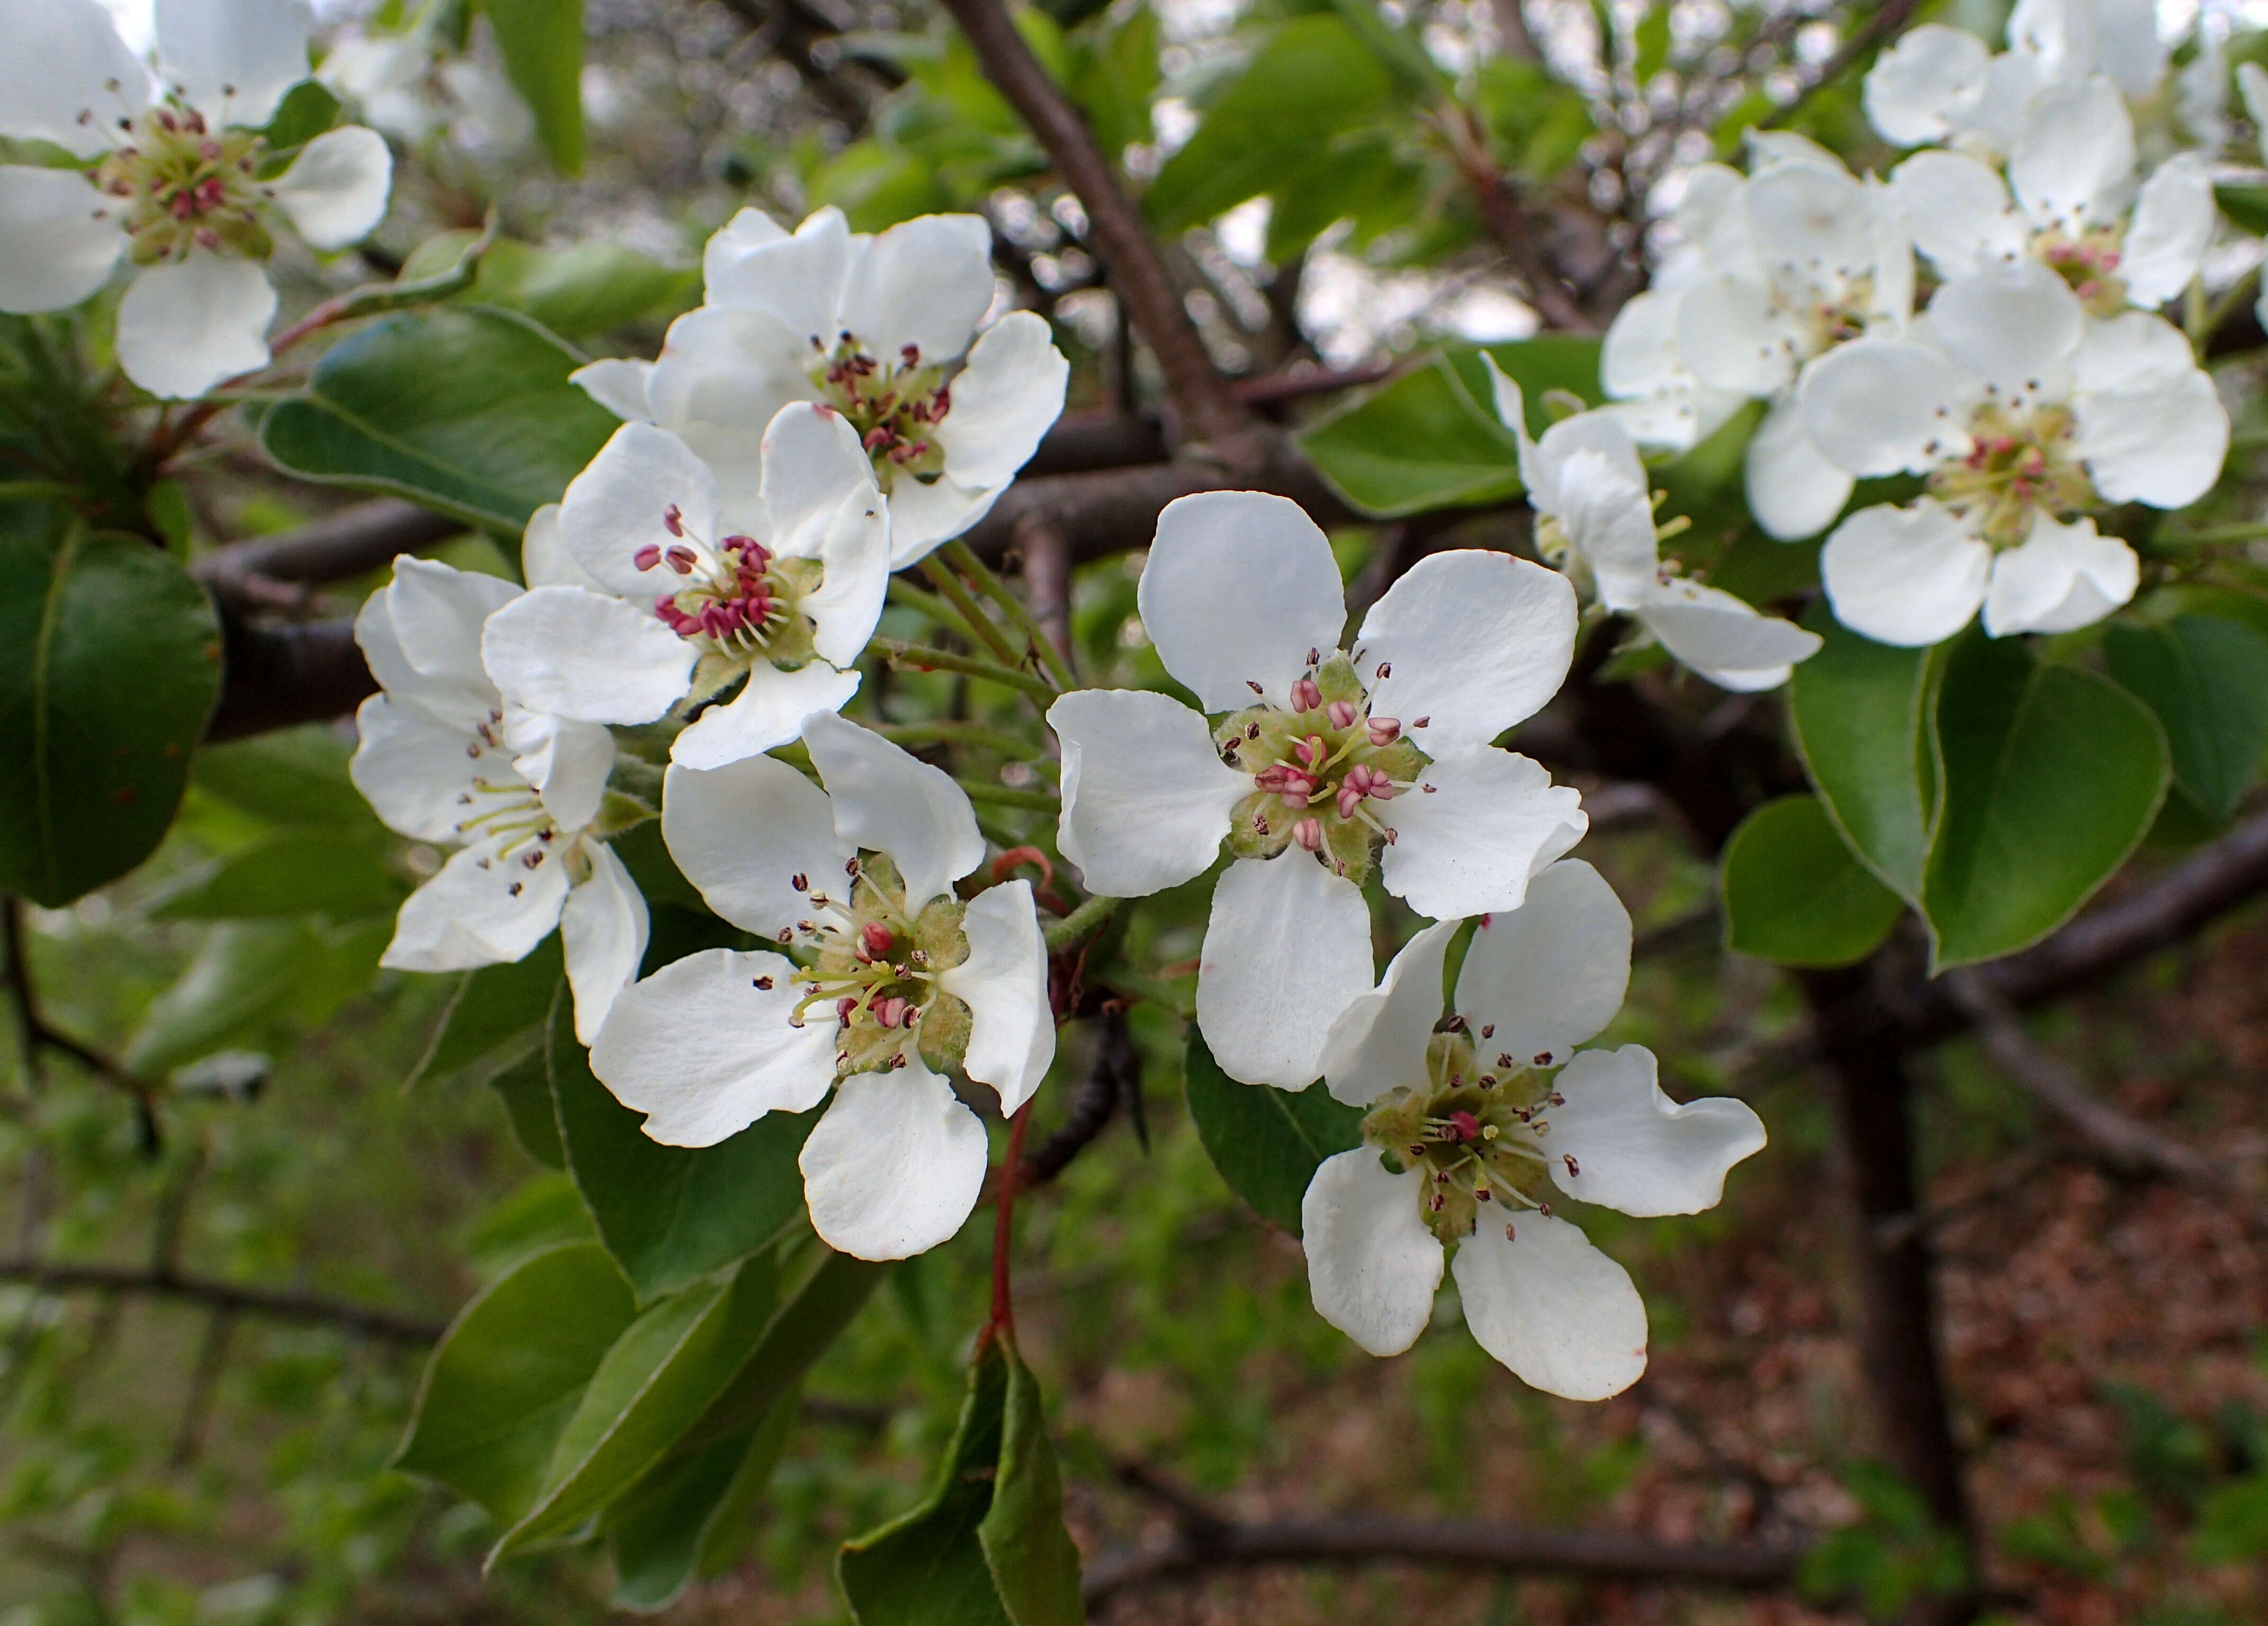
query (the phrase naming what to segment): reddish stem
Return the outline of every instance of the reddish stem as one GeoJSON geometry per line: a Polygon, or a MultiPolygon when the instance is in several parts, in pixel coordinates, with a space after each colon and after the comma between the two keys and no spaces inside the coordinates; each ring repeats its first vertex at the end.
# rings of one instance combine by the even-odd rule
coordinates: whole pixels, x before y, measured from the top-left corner
{"type": "Polygon", "coordinates": [[[995,1234],[991,1266],[991,1313],[983,1335],[986,1342],[998,1335],[1013,1333],[1011,1256],[1014,1199],[1024,1161],[1024,1145],[1029,1118],[1028,1102],[1011,1117],[1008,1144],[998,1188],[995,1234]]]}

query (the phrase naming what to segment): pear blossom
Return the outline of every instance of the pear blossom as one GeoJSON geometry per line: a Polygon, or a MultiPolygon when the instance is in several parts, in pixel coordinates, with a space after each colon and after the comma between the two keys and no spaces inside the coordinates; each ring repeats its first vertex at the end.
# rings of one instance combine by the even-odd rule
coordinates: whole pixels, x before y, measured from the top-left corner
{"type": "Polygon", "coordinates": [[[714,702],[674,739],[673,761],[710,769],[792,740],[811,711],[839,709],[859,687],[854,664],[879,620],[888,577],[889,518],[854,430],[837,412],[798,402],[773,419],[762,439],[755,494],[722,488],[710,467],[674,435],[648,423],[624,424],[568,489],[556,515],[531,526],[529,549],[542,555],[528,592],[491,619],[483,638],[490,669],[554,714],[590,723],[642,724],[659,718],[681,702],[714,702]]]}
{"type": "Polygon", "coordinates": [[[68,308],[107,283],[122,254],[136,270],[117,313],[117,357],[128,378],[158,396],[190,397],[269,361],[265,335],[277,303],[263,268],[279,217],[315,249],[342,249],[368,233],[386,211],[392,163],[383,138],[364,127],[337,128],[309,141],[279,174],[264,174],[271,156],[261,134],[288,89],[306,77],[306,0],[157,0],[158,81],[127,47],[98,0],[0,0],[8,50],[0,59],[0,135],[45,141],[85,162],[78,169],[0,165],[0,311],[25,313],[68,308]]]}
{"type": "Polygon", "coordinates": [[[1992,262],[2029,255],[2062,276],[2094,314],[2110,317],[2130,305],[2154,310],[2179,295],[2198,274],[2218,218],[2208,166],[2201,154],[2184,151],[2167,159],[2136,189],[2136,132],[2124,100],[2109,80],[2099,77],[2041,89],[2025,106],[2007,163],[2007,175],[1970,154],[1934,150],[1916,153],[1893,173],[1890,186],[1914,223],[1916,246],[1943,277],[1955,277],[1992,262]]]}
{"type": "Polygon", "coordinates": [[[1729,592],[1688,580],[1662,565],[1645,470],[1629,430],[1619,418],[1603,409],[1580,413],[1552,424],[1538,442],[1528,435],[1521,391],[1489,361],[1497,413],[1519,440],[1521,471],[1538,518],[1537,548],[1603,608],[1637,619],[1674,658],[1719,687],[1742,692],[1774,688],[1787,681],[1794,663],[1808,658],[1822,644],[1819,636],[1760,612],[1729,592]]]}
{"type": "Polygon", "coordinates": [[[455,971],[520,960],[556,927],[561,932],[578,1038],[593,1041],[615,997],[635,978],[648,940],[648,910],[633,879],[603,839],[615,744],[607,728],[532,709],[498,686],[481,664],[482,624],[519,593],[508,582],[405,555],[396,559],[392,581],[364,603],[355,633],[381,689],[357,710],[360,744],[350,768],[353,782],[389,828],[414,840],[456,846],[457,851],[404,902],[381,965],[411,971],[455,971]]]}
{"type": "Polygon", "coordinates": [[[1611,888],[1587,863],[1563,859],[1537,874],[1520,908],[1481,919],[1458,975],[1451,1012],[1443,1016],[1444,954],[1464,921],[1445,921],[1421,931],[1331,1026],[1322,1061],[1327,1087],[1336,1100],[1365,1109],[1361,1146],[1324,1160],[1302,1200],[1302,1237],[1315,1310],[1375,1356],[1406,1350],[1428,1323],[1447,1260],[1470,1331],[1485,1350],[1530,1386],[1574,1400],[1601,1400],[1623,1391],[1645,1371],[1646,1309],[1626,1271],[1552,1209],[1561,1194],[1642,1218],[1700,1212],[1719,1202],[1727,1170],[1766,1144],[1764,1126],[1746,1104],[1723,1097],[1676,1104],[1659,1086],[1654,1056],[1639,1045],[1580,1051],[1621,1006],[1629,975],[1632,925],[1611,888]]]}
{"type": "Polygon", "coordinates": [[[1830,537],[1820,558],[1823,586],[1838,620],[1867,637],[1904,646],[1936,643],[1959,630],[1981,608],[1989,635],[2069,630],[2092,623],[2132,599],[2139,563],[2124,541],[2098,533],[2090,511],[2123,502],[2178,509],[2203,496],[2218,476],[2229,438],[2228,416],[2183,335],[2157,316],[2132,310],[2108,320],[2092,320],[2065,280],[2036,259],[1997,263],[1947,283],[1904,339],[1861,338],[1829,353],[1807,375],[1800,399],[1812,439],[1841,467],[1861,477],[1907,472],[1925,476],[1928,493],[1904,508],[1880,504],[1848,517],[1830,537]]]}
{"type": "Polygon", "coordinates": [[[499,72],[473,57],[446,53],[432,32],[441,18],[441,8],[430,8],[419,26],[400,33],[373,28],[351,32],[337,40],[322,60],[315,77],[379,130],[413,146],[446,133],[467,145],[490,143],[507,149],[524,147],[534,134],[534,120],[526,105],[499,72]]]}
{"type": "Polygon", "coordinates": [[[809,216],[792,235],[759,210],[742,209],[704,250],[705,305],[673,323],[658,361],[602,360],[574,375],[590,394],[626,420],[654,423],[678,434],[730,484],[755,433],[788,402],[814,400],[838,409],[855,429],[890,506],[894,569],[910,563],[982,519],[1061,412],[1070,370],[1040,315],[1013,311],[978,333],[994,297],[990,225],[976,215],[923,216],[873,236],[851,233],[840,210],[829,205],[809,216]]]}
{"type": "Polygon", "coordinates": [[[1574,594],[1563,576],[1504,554],[1461,549],[1424,558],[1371,607],[1350,651],[1340,649],[1344,592],[1327,538],[1295,504],[1265,493],[1215,491],[1179,499],[1164,510],[1137,594],[1141,617],[1167,672],[1196,695],[1200,710],[1154,691],[1079,690],[1058,697],[1048,714],[1063,751],[1059,847],[1097,894],[1138,897],[1202,875],[1225,848],[1233,861],[1217,886],[1202,952],[1196,1014],[1224,1071],[1246,1082],[1301,1089],[1315,1077],[1323,1034],[1338,1010],[1369,984],[1369,916],[1359,887],[1378,852],[1384,887],[1422,914],[1441,918],[1517,906],[1533,873],[1572,846],[1588,826],[1578,796],[1530,760],[1489,743],[1550,699],[1571,664],[1577,619],[1574,594]]]}
{"type": "Polygon", "coordinates": [[[665,778],[663,831],[673,857],[718,915],[779,946],[749,953],[712,949],[669,964],[622,994],[591,1054],[593,1071],[624,1105],[646,1115],[645,1134],[662,1144],[702,1147],[720,1142],[770,1111],[803,1113],[834,1097],[800,1153],[813,1225],[831,1247],[867,1259],[901,1259],[954,1235],[976,1203],[987,1165],[986,1131],[944,1075],[954,1065],[996,1092],[1005,1114],[1018,1111],[1042,1082],[1056,1048],[1045,946],[1028,881],[994,886],[961,902],[952,883],[980,865],[986,849],[967,797],[947,775],[828,710],[809,717],[802,735],[824,790],[774,757],[756,756],[705,771],[674,764],[665,778]]]}
{"type": "Polygon", "coordinates": [[[1746,178],[1722,164],[1703,164],[1682,177],[1682,193],[1669,217],[1678,241],[1653,269],[1649,287],[1624,303],[1602,338],[1600,355],[1600,381],[1613,410],[1641,444],[1681,451],[1690,449],[1728,420],[1741,408],[1742,395],[1705,385],[1688,366],[1680,344],[1680,315],[1684,292],[1707,276],[1722,246],[1715,241],[1746,178]]]}

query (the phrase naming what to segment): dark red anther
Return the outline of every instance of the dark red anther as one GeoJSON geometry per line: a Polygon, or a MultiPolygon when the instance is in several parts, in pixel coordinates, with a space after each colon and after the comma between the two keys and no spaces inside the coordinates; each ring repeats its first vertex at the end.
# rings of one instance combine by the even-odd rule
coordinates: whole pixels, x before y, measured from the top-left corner
{"type": "Polygon", "coordinates": [[[663,514],[663,522],[666,529],[674,537],[683,537],[681,509],[674,503],[666,505],[663,514]]]}
{"type": "Polygon", "coordinates": [[[699,556],[690,548],[680,546],[670,548],[665,555],[666,561],[672,570],[681,576],[691,574],[699,556]]]}
{"type": "Polygon", "coordinates": [[[642,571],[654,568],[661,562],[662,549],[659,544],[649,544],[637,549],[633,557],[634,566],[642,571]]]}
{"type": "Polygon", "coordinates": [[[1455,1129],[1459,1141],[1469,1143],[1481,1137],[1482,1129],[1477,1118],[1469,1112],[1459,1109],[1449,1114],[1449,1122],[1455,1129]]]}

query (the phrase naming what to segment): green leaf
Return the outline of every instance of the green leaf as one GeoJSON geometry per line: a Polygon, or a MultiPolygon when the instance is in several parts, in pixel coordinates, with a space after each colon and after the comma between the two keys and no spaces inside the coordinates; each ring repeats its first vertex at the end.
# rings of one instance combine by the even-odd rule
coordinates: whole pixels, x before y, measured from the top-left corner
{"type": "Polygon", "coordinates": [[[335,834],[359,832],[379,835],[384,828],[348,776],[352,747],[329,725],[314,724],[210,747],[199,751],[191,777],[197,789],[248,813],[277,825],[318,826],[335,834]]]}
{"type": "Polygon", "coordinates": [[[306,922],[284,920],[225,922],[211,928],[180,977],[153,1001],[121,1057],[128,1070],[153,1078],[221,1047],[232,1036],[283,1007],[297,993],[301,981],[321,959],[321,944],[306,922]]]}
{"type": "Polygon", "coordinates": [[[378,850],[334,833],[291,829],[231,853],[183,886],[172,890],[150,913],[160,919],[244,919],[316,915],[349,918],[394,911],[408,891],[378,850]]]}
{"type": "Polygon", "coordinates": [[[549,1050],[553,1100],[568,1167],[591,1210],[600,1235],[644,1301],[683,1286],[755,1252],[803,1211],[802,1181],[796,1159],[820,1110],[800,1115],[770,1113],[716,1146],[697,1149],[662,1145],[643,1134],[641,1115],[620,1105],[590,1071],[587,1056],[574,1036],[571,1011],[564,1001],[552,1018],[549,1050]]]}
{"type": "Polygon", "coordinates": [[[898,1519],[844,1545],[837,1559],[837,1575],[857,1626],[1074,1626],[1086,1618],[1079,1593],[1077,1554],[1062,1524],[1060,1488],[1036,1383],[1004,1333],[983,1340],[971,1369],[962,1411],[939,1471],[924,1501],[898,1519]]]}
{"type": "Polygon", "coordinates": [[[1721,884],[1729,948],[1790,966],[1842,966],[1864,959],[1885,938],[1903,909],[1902,901],[1858,863],[1815,797],[1797,794],[1768,802],[1751,813],[1732,835],[1722,858],[1721,884]]]}
{"type": "Polygon", "coordinates": [[[571,1243],[534,1254],[466,1306],[428,1361],[408,1432],[393,1466],[445,1484],[481,1504],[502,1524],[516,1519],[533,1501],[558,1438],[601,1362],[636,1316],[631,1292],[603,1249],[591,1243],[571,1243]]]}
{"type": "Polygon", "coordinates": [[[1789,687],[1790,712],[1800,751],[1829,816],[1861,863],[1908,902],[1919,903],[1936,809],[1931,652],[1875,644],[1840,626],[1822,604],[1804,617],[1803,625],[1823,637],[1822,648],[1795,668],[1789,687]]]}
{"type": "Polygon", "coordinates": [[[489,18],[508,79],[530,107],[544,149],[560,172],[571,176],[581,173],[586,147],[580,94],[584,52],[583,0],[477,0],[489,18]]]}
{"type": "Polygon", "coordinates": [[[1672,40],[1671,6],[1667,4],[1651,4],[1638,20],[1633,33],[1633,70],[1636,80],[1642,86],[1668,64],[1672,40]]]}
{"type": "Polygon", "coordinates": [[[1158,231],[1172,234],[1197,226],[1275,187],[1289,166],[1306,161],[1320,141],[1380,117],[1392,104],[1392,79],[1375,55],[1336,16],[1313,15],[1292,18],[1275,29],[1239,77],[1215,99],[1190,139],[1161,166],[1142,201],[1158,231]]]}
{"type": "MultiPolygon", "coordinates": [[[[532,1158],[547,1167],[563,1172],[567,1165],[549,1090],[548,1059],[540,1044],[493,1073],[486,1081],[504,1107],[517,1142],[532,1158]]],[[[587,1222],[587,1210],[582,1209],[578,1193],[578,1208],[587,1222]]]]}
{"type": "Polygon", "coordinates": [[[700,1444],[746,1429],[791,1393],[852,1321],[890,1267],[836,1253],[814,1241],[804,1249],[808,1262],[784,1272],[794,1280],[731,1384],[688,1436],[688,1446],[700,1444]]]}
{"type": "MultiPolygon", "coordinates": [[[[1117,26],[1100,25],[1108,31],[1084,54],[1070,87],[1086,114],[1102,151],[1116,160],[1128,146],[1153,139],[1151,108],[1159,84],[1160,25],[1155,11],[1147,6],[1134,9],[1117,26]]],[[[1074,19],[1059,18],[1067,26],[1074,19]]]]}
{"type": "Polygon", "coordinates": [[[748,1259],[728,1278],[703,1281],[651,1304],[608,1350],[556,1443],[539,1491],[526,1513],[496,1542],[489,1563],[572,1530],[646,1474],[688,1432],[733,1380],[776,1308],[778,1283],[777,1262],[765,1253],[748,1259]]]}
{"type": "MultiPolygon", "coordinates": [[[[556,334],[573,340],[605,334],[649,316],[675,314],[699,296],[700,272],[693,268],[674,269],[617,242],[597,240],[551,251],[505,238],[492,242],[481,260],[462,300],[519,311],[556,334]]],[[[405,263],[396,280],[404,283],[446,272],[480,234],[455,229],[422,242],[405,263]]]]}
{"type": "MultiPolygon", "coordinates": [[[[519,961],[482,968],[463,975],[408,1084],[446,1079],[461,1072],[480,1078],[512,1065],[530,1053],[541,1056],[555,1002],[565,983],[561,939],[555,932],[519,961]]],[[[545,1111],[549,1114],[548,1083],[545,1111]]]]}
{"type": "Polygon", "coordinates": [[[300,147],[337,124],[342,106],[336,93],[315,79],[306,77],[287,91],[261,133],[270,153],[300,147]]]}
{"type": "Polygon", "coordinates": [[[2199,1503],[2197,1524],[2191,1539],[2193,1556],[2198,1563],[2213,1565],[2238,1563],[2268,1555],[2268,1470],[2257,1472],[2215,1485],[2199,1503]]]}
{"type": "Polygon", "coordinates": [[[1271,264],[1285,265],[1339,220],[1352,222],[1351,246],[1360,249],[1409,220],[1424,198],[1424,167],[1406,155],[1388,130],[1363,129],[1343,133],[1320,144],[1304,165],[1287,170],[1274,188],[1263,256],[1271,264]]]}
{"type": "Polygon", "coordinates": [[[642,1612],[658,1611],[674,1602],[694,1580],[719,1575],[733,1564],[751,1533],[748,1516],[777,1462],[796,1418],[798,1395],[792,1392],[773,1405],[759,1423],[730,1436],[666,1458],[609,1505],[602,1521],[616,1570],[615,1607],[642,1612]]]}
{"type": "Polygon", "coordinates": [[[2113,683],[2073,666],[2042,666],[2021,644],[1973,636],[1955,645],[1948,660],[1936,709],[1945,802],[1929,857],[1922,907],[1933,931],[1934,967],[1948,968],[2014,953],[2061,925],[2120,865],[2150,827],[2171,778],[2165,736],[2148,708],[2113,683]]]}
{"type": "Polygon", "coordinates": [[[261,422],[261,444],[280,467],[300,478],[403,496],[473,526],[519,534],[535,509],[557,498],[618,426],[615,418],[568,380],[582,357],[520,313],[477,305],[446,305],[380,318],[323,356],[304,390],[272,406],[261,422]]]}
{"type": "Polygon", "coordinates": [[[162,840],[185,790],[189,761],[220,688],[219,625],[203,592],[168,553],[139,540],[88,533],[74,526],[58,548],[32,537],[0,536],[0,889],[56,908],[136,867],[162,840]]]}
{"type": "Polygon", "coordinates": [[[2268,637],[2239,622],[2213,616],[2183,615],[2161,627],[2113,626],[2105,635],[2104,653],[2112,677],[2151,708],[2168,733],[2176,784],[2198,806],[2216,820],[2228,818],[2258,772],[2268,749],[2268,637]]]}
{"type": "Polygon", "coordinates": [[[1600,340],[1574,335],[1543,334],[1530,339],[1478,346],[1451,346],[1443,352],[1469,392],[1493,423],[1498,423],[1494,408],[1492,382],[1481,356],[1484,349],[1501,372],[1521,386],[1527,422],[1532,435],[1540,435],[1557,417],[1547,397],[1556,392],[1576,397],[1587,404],[1597,405],[1603,398],[1599,379],[1600,340]]]}
{"type": "Polygon", "coordinates": [[[1226,1183],[1264,1220],[1296,1236],[1301,1232],[1301,1202],[1315,1168],[1327,1158],[1360,1144],[1361,1112],[1332,1098],[1320,1083],[1299,1093],[1239,1083],[1221,1071],[1194,1023],[1188,1031],[1184,1094],[1202,1144],[1226,1183]]]}

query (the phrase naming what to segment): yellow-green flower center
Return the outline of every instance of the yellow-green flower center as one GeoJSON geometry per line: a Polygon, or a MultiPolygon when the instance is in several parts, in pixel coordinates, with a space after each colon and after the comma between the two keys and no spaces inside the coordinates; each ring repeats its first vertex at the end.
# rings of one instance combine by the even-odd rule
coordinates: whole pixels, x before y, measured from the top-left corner
{"type": "Polygon", "coordinates": [[[2076,420],[2068,407],[1994,396],[1973,412],[1970,425],[1970,448],[1962,459],[1939,466],[1927,479],[1930,494],[1970,521],[1979,536],[1996,549],[2015,547],[2027,538],[2037,511],[2059,519],[2097,505],[2092,482],[2074,451],[2076,420]]]}
{"type": "Polygon", "coordinates": [[[824,402],[842,413],[858,432],[885,492],[902,475],[924,484],[934,482],[944,473],[945,455],[935,431],[951,409],[951,395],[943,364],[924,363],[917,345],[907,344],[895,359],[879,358],[869,353],[859,338],[845,330],[830,350],[814,336],[811,373],[824,402]]]}
{"type": "Polygon", "coordinates": [[[1426,1086],[1396,1089],[1372,1107],[1362,1122],[1362,1137],[1400,1171],[1416,1170],[1423,1176],[1417,1197],[1423,1220],[1445,1245],[1469,1236],[1483,1220],[1515,1226],[1520,1210],[1551,1211],[1548,1176],[1550,1112],[1563,1104],[1549,1077],[1565,1056],[1516,1056],[1491,1048],[1492,1028],[1474,1029],[1464,1018],[1454,1018],[1428,1042],[1426,1086]]]}
{"type": "Polygon", "coordinates": [[[916,1054],[938,1069],[958,1062],[966,1048],[970,1018],[966,1004],[939,988],[939,978],[967,958],[968,948],[962,929],[963,905],[949,898],[932,899],[917,911],[909,911],[904,886],[888,858],[869,854],[850,861],[841,877],[797,875],[792,884],[808,898],[812,913],[778,939],[809,962],[799,976],[806,990],[793,1018],[797,1025],[828,1011],[837,1024],[837,1075],[897,1070],[916,1054]]]}
{"type": "Polygon", "coordinates": [[[256,175],[266,142],[253,131],[210,129],[201,114],[171,102],[152,107],[131,120],[122,120],[122,135],[114,151],[93,167],[91,178],[99,188],[119,202],[136,264],[178,261],[194,247],[262,260],[272,251],[272,240],[259,216],[272,195],[256,175]]]}

